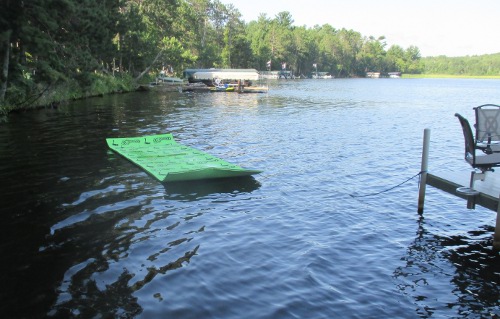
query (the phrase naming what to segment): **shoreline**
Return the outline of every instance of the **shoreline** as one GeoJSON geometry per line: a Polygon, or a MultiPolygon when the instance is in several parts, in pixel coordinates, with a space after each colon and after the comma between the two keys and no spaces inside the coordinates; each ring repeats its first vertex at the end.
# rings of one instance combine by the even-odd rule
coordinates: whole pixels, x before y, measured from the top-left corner
{"type": "MultiPolygon", "coordinates": [[[[73,97],[59,100],[49,98],[44,101],[47,103],[42,103],[40,104],[36,103],[33,105],[28,107],[24,107],[0,109],[0,118],[6,118],[10,113],[23,112],[32,110],[49,109],[56,109],[61,104],[68,103],[72,101],[96,97],[101,97],[105,95],[128,93],[140,91],[148,91],[143,88],[149,86],[149,84],[136,83],[131,85],[121,85],[118,91],[116,86],[112,87],[112,86],[98,92],[88,92],[81,94],[74,95],[73,97]]],[[[500,80],[500,75],[496,76],[486,76],[464,75],[434,74],[403,74],[400,78],[407,79],[487,79],[500,80]]],[[[162,89],[166,91],[177,91],[179,86],[174,84],[162,85],[162,89]]],[[[72,94],[66,88],[64,94],[57,94],[60,96],[71,96],[72,94]]]]}
{"type": "Polygon", "coordinates": [[[500,81],[500,75],[496,76],[488,76],[466,75],[460,75],[438,74],[404,74],[403,73],[402,78],[440,78],[467,79],[499,79],[500,81]]]}

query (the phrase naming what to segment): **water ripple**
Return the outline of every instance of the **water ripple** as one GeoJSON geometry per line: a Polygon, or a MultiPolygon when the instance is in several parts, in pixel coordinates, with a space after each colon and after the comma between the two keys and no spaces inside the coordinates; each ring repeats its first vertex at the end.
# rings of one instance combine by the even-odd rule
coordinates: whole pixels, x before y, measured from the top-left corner
{"type": "Polygon", "coordinates": [[[416,214],[417,180],[392,188],[419,172],[423,128],[432,128],[430,169],[469,170],[462,159],[463,139],[453,114],[459,112],[471,118],[473,106],[498,100],[497,81],[385,79],[271,81],[269,94],[181,94],[177,92],[118,95],[71,103],[57,110],[15,114],[0,129],[0,174],[4,186],[0,196],[2,204],[2,254],[6,261],[2,272],[1,311],[7,317],[95,318],[106,316],[122,318],[426,318],[482,318],[500,316],[498,301],[500,281],[499,255],[490,249],[495,213],[479,208],[470,213],[461,200],[428,187],[424,216],[416,214]],[[106,147],[105,137],[172,133],[179,142],[246,167],[260,169],[264,172],[250,178],[163,184],[106,147]],[[351,197],[389,190],[376,196],[351,197]]]}

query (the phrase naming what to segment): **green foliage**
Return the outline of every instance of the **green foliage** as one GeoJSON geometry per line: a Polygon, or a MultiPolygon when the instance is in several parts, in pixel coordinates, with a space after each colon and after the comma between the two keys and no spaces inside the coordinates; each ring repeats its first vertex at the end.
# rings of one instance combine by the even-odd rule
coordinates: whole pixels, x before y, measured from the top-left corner
{"type": "Polygon", "coordinates": [[[493,54],[478,56],[454,57],[439,56],[437,57],[429,57],[423,58],[424,72],[427,74],[444,74],[453,75],[476,76],[500,76],[500,53],[493,54]]]}
{"type": "MultiPolygon", "coordinates": [[[[183,45],[181,41],[174,37],[164,37],[161,42],[163,53],[163,61],[168,61],[167,65],[176,65],[176,66],[188,64],[189,65],[193,63],[197,60],[196,56],[192,55],[191,51],[186,49],[183,45]]],[[[162,66],[166,64],[166,62],[162,62],[162,66]]]]}
{"type": "Polygon", "coordinates": [[[405,49],[396,45],[386,49],[385,37],[364,36],[355,30],[336,29],[327,24],[313,27],[295,26],[292,15],[286,10],[271,18],[262,13],[256,21],[243,22],[239,10],[232,5],[224,5],[218,0],[44,0],[30,1],[4,0],[0,14],[0,58],[2,62],[0,76],[0,112],[5,113],[15,108],[36,106],[66,100],[134,89],[133,78],[153,78],[162,67],[172,66],[179,76],[182,69],[192,67],[254,68],[265,71],[270,60],[273,70],[280,70],[283,61],[295,75],[309,75],[313,71],[331,72],[337,77],[363,77],[367,71],[384,72],[398,71],[407,74],[448,74],[500,76],[500,54],[457,58],[439,57],[421,58],[418,47],[412,46],[405,49]]]}

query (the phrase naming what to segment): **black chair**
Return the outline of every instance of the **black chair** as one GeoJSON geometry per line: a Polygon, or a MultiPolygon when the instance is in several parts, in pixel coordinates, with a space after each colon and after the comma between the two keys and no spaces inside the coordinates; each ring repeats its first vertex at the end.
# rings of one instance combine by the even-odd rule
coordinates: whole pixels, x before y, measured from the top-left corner
{"type": "Polygon", "coordinates": [[[476,148],[480,149],[487,154],[495,152],[500,152],[500,106],[493,104],[485,104],[474,108],[476,118],[476,122],[474,126],[476,130],[475,137],[476,148]]]}
{"type": "Polygon", "coordinates": [[[487,171],[493,171],[493,167],[500,167],[500,153],[487,153],[479,155],[476,154],[476,142],[475,142],[471,127],[467,119],[457,113],[454,115],[458,118],[461,125],[464,137],[465,143],[465,154],[464,159],[475,169],[479,169],[483,173],[487,171]]]}

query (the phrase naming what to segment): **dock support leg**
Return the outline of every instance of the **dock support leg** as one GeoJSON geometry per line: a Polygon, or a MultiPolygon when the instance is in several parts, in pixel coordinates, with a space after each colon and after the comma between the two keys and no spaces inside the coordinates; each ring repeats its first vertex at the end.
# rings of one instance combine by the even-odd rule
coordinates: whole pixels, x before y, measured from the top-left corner
{"type": "Polygon", "coordinates": [[[474,170],[471,173],[470,183],[469,188],[471,195],[467,197],[467,208],[470,209],[475,209],[476,196],[480,194],[479,193],[474,191],[474,185],[476,180],[479,180],[484,181],[485,175],[485,173],[479,173],[474,170]]]}
{"type": "Polygon", "coordinates": [[[422,215],[424,208],[424,204],[426,188],[427,179],[428,161],[429,152],[430,136],[430,128],[424,129],[423,146],[421,166],[421,176],[419,188],[418,209],[418,213],[422,215]]]}
{"type": "Polygon", "coordinates": [[[493,241],[493,248],[499,250],[500,250],[500,203],[497,208],[496,224],[495,229],[493,241]]]}

